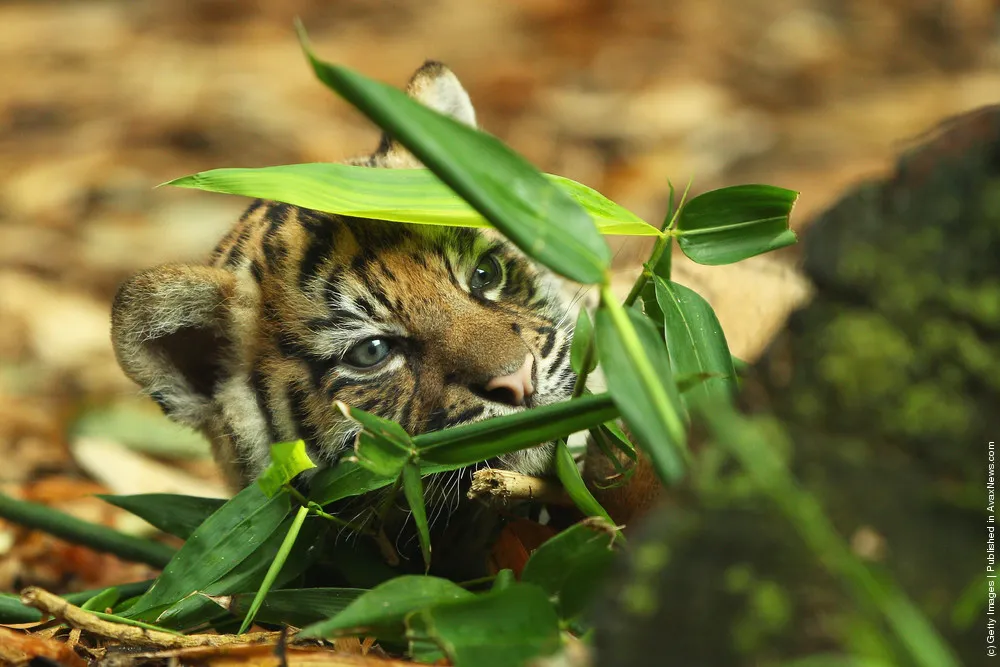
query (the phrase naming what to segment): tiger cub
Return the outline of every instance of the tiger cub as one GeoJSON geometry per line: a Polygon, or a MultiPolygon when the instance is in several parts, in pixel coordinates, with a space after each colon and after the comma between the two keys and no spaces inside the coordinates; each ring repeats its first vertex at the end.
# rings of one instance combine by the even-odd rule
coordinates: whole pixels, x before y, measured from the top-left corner
{"type": "MultiPolygon", "coordinates": [[[[205,433],[228,483],[235,489],[249,485],[268,463],[270,443],[302,438],[315,462],[330,466],[351,449],[358,429],[332,406],[335,400],[399,422],[412,435],[549,404],[569,397],[575,378],[568,359],[573,325],[560,282],[492,231],[411,225],[333,215],[275,202],[255,201],[203,265],[167,264],[138,273],[120,287],[112,309],[112,338],[119,365],[174,420],[205,433]]],[[[473,127],[477,123],[470,98],[454,74],[440,63],[428,62],[415,73],[406,90],[414,99],[473,127]]],[[[374,168],[420,168],[420,162],[386,135],[374,154],[347,163],[374,168]]],[[[543,474],[551,467],[551,444],[503,456],[500,466],[526,474],[543,474]]]]}

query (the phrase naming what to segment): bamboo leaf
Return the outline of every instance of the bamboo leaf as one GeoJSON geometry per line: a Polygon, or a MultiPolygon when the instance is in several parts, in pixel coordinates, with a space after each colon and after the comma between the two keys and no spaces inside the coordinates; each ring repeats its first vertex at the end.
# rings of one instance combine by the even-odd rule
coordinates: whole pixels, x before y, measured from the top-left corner
{"type": "Polygon", "coordinates": [[[703,375],[705,380],[696,384],[681,397],[689,407],[701,401],[733,400],[737,391],[735,371],[723,330],[710,304],[696,292],[682,285],[654,276],[657,302],[664,316],[665,335],[671,369],[675,377],[703,375]]]}
{"type": "MultiPolygon", "coordinates": [[[[492,226],[483,216],[427,169],[380,169],[333,163],[308,163],[256,168],[227,168],[208,170],[169,181],[165,185],[279,201],[308,209],[360,218],[429,225],[481,228],[492,226]]],[[[546,178],[572,199],[592,217],[601,235],[656,236],[657,229],[587,186],[560,176],[544,174],[546,178]]]]}
{"type": "Polygon", "coordinates": [[[258,485],[251,485],[242,491],[213,514],[193,532],[184,545],[166,565],[161,575],[153,585],[126,614],[132,618],[150,610],[172,604],[193,591],[203,589],[237,566],[271,536],[290,511],[290,502],[286,492],[267,499],[258,485]]]}
{"type": "Polygon", "coordinates": [[[407,575],[398,577],[378,586],[359,597],[333,618],[308,626],[299,633],[298,638],[328,638],[361,634],[373,635],[383,639],[403,636],[403,621],[407,614],[445,602],[474,598],[473,594],[448,580],[427,576],[407,575]]]}
{"type": "Polygon", "coordinates": [[[565,442],[561,440],[556,444],[555,467],[557,476],[568,494],[578,508],[586,515],[600,517],[613,525],[613,522],[605,510],[587,488],[570,451],[565,442]]]}
{"type": "Polygon", "coordinates": [[[610,263],[611,253],[587,212],[562,190],[546,179],[526,161],[494,137],[478,131],[426,107],[394,88],[374,81],[348,69],[318,60],[311,52],[304,30],[299,25],[300,41],[317,77],[390,134],[525,253],[561,275],[584,284],[601,283],[610,263]]]}
{"type": "Polygon", "coordinates": [[[127,511],[141,518],[163,532],[185,539],[214,512],[226,503],[222,499],[170,494],[155,493],[151,494],[119,495],[98,495],[102,500],[127,511]]]}
{"type": "Polygon", "coordinates": [[[686,429],[679,397],[676,392],[664,344],[659,334],[647,318],[618,304],[608,287],[602,289],[602,307],[596,312],[596,331],[600,360],[606,376],[609,391],[634,437],[650,457],[662,480],[667,484],[677,482],[684,473],[686,453],[686,429]]]}
{"type": "Polygon", "coordinates": [[[618,417],[618,410],[608,394],[593,395],[523,411],[510,415],[417,436],[413,439],[421,460],[431,463],[467,465],[530,446],[566,437],[573,433],[586,430],[618,417]]]}
{"type": "MultiPolygon", "coordinates": [[[[335,615],[345,609],[348,605],[367,591],[359,588],[305,588],[272,590],[268,592],[255,617],[258,623],[284,624],[296,627],[304,627],[335,615]]],[[[238,616],[245,616],[256,595],[251,593],[233,595],[229,609],[238,616]]]]}
{"type": "Polygon", "coordinates": [[[686,256],[701,264],[716,265],[733,263],[766,252],[796,243],[796,235],[789,228],[789,216],[798,196],[798,192],[767,185],[739,185],[706,192],[691,200],[681,209],[676,226],[678,244],[686,256]]]}
{"type": "Polygon", "coordinates": [[[415,450],[410,438],[403,428],[394,422],[346,405],[338,400],[335,404],[342,413],[362,426],[355,443],[356,460],[363,467],[380,476],[396,478],[401,472],[406,462],[414,456],[415,450]]]}

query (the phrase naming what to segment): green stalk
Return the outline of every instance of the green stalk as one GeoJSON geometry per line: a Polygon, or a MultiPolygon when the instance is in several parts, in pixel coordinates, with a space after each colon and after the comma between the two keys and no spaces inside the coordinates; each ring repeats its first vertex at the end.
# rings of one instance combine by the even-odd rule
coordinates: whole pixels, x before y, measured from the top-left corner
{"type": "Polygon", "coordinates": [[[263,580],[241,625],[238,634],[244,634],[252,624],[255,617],[266,596],[285,563],[294,545],[305,519],[310,512],[309,506],[300,506],[286,536],[267,571],[263,580]]]}
{"type": "MultiPolygon", "coordinates": [[[[14,624],[38,622],[42,620],[42,615],[40,611],[22,604],[18,596],[10,594],[0,594],[0,624],[14,624]]],[[[114,586],[119,592],[121,598],[126,599],[143,594],[153,584],[155,578],[144,581],[114,586]]],[[[60,596],[73,605],[79,606],[111,587],[98,588],[60,596]]]]}
{"type": "Polygon", "coordinates": [[[626,352],[631,359],[644,389],[652,398],[655,405],[659,407],[659,416],[676,444],[685,440],[685,427],[680,417],[672,407],[667,393],[648,362],[640,340],[625,311],[625,306],[618,302],[608,284],[601,286],[601,303],[607,311],[621,340],[626,352]]]}
{"type": "Polygon", "coordinates": [[[40,530],[75,544],[83,545],[98,551],[110,553],[128,561],[147,564],[160,569],[166,566],[176,552],[172,547],[161,543],[128,535],[104,526],[82,520],[40,504],[17,500],[0,493],[0,517],[29,528],[40,530]]]}

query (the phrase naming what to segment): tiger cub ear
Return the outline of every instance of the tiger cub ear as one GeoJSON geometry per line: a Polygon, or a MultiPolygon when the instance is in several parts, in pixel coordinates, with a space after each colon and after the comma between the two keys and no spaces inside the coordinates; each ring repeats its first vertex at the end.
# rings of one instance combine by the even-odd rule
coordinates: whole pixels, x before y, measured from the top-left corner
{"type": "MultiPolygon", "coordinates": [[[[441,62],[427,61],[410,79],[406,91],[411,98],[436,111],[472,127],[476,127],[476,114],[468,94],[455,74],[441,62]]],[[[382,168],[419,168],[423,166],[412,154],[387,134],[385,134],[376,153],[366,159],[354,162],[382,168]]]]}
{"type": "Polygon", "coordinates": [[[237,293],[235,277],[227,271],[205,266],[165,265],[138,273],[123,284],[116,295],[112,311],[112,340],[116,355],[125,373],[159,404],[163,411],[175,420],[195,428],[203,426],[211,415],[216,391],[237,362],[241,323],[247,319],[237,293]]]}

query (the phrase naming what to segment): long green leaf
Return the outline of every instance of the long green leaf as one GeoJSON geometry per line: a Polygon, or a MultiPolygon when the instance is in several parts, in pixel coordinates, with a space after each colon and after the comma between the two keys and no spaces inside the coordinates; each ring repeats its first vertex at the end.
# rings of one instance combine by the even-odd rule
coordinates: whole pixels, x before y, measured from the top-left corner
{"type": "Polygon", "coordinates": [[[699,264],[716,265],[732,263],[795,243],[797,237],[789,228],[789,216],[798,196],[797,192],[767,185],[739,185],[706,192],[691,200],[681,209],[676,226],[679,246],[686,256],[699,264]]]}
{"type": "Polygon", "coordinates": [[[0,517],[15,523],[51,534],[75,544],[80,544],[96,550],[113,554],[125,560],[143,563],[159,568],[166,566],[176,552],[173,548],[161,543],[128,535],[102,525],[85,521],[43,505],[15,499],[0,493],[0,517]]]}
{"type": "MultiPolygon", "coordinates": [[[[360,495],[389,486],[395,482],[396,476],[379,475],[363,467],[355,460],[342,459],[336,466],[320,470],[313,479],[310,486],[310,500],[324,506],[346,498],[360,495]]],[[[423,476],[457,469],[463,467],[463,463],[444,465],[425,464],[421,463],[421,472],[423,476]]]]}
{"type": "Polygon", "coordinates": [[[503,589],[459,601],[442,604],[412,613],[406,617],[407,637],[412,642],[433,642],[450,658],[454,667],[505,667],[528,664],[532,659],[552,654],[560,647],[560,639],[558,617],[544,590],[532,584],[518,583],[503,589]]]}
{"type": "MultiPolygon", "coordinates": [[[[163,184],[179,187],[279,201],[314,210],[360,218],[440,226],[489,227],[487,220],[427,169],[379,169],[332,163],[308,163],[256,168],[227,168],[210,170],[182,177],[163,184]]],[[[560,188],[592,216],[600,233],[607,235],[656,236],[659,232],[654,227],[587,186],[560,176],[545,174],[546,178],[560,188]]]]}
{"type": "Polygon", "coordinates": [[[571,369],[578,374],[591,372],[596,368],[597,362],[596,353],[592,347],[593,339],[593,326],[586,309],[581,308],[575,325],[571,347],[571,369]]]}
{"type": "Polygon", "coordinates": [[[609,394],[594,395],[523,411],[510,415],[416,436],[412,439],[422,461],[443,464],[470,464],[538,444],[566,437],[575,432],[586,430],[618,417],[618,410],[609,394]]]}
{"type": "Polygon", "coordinates": [[[419,464],[415,461],[409,461],[404,467],[402,473],[402,482],[403,490],[418,532],[418,536],[426,571],[430,568],[431,558],[431,545],[427,515],[424,501],[423,488],[419,464]]]}
{"type": "Polygon", "coordinates": [[[196,528],[214,512],[224,505],[225,501],[221,499],[171,494],[155,493],[153,494],[118,495],[98,495],[102,500],[138,516],[163,532],[186,540],[196,528]]]}
{"type": "Polygon", "coordinates": [[[676,483],[684,473],[686,453],[686,429],[681,414],[681,404],[674,385],[664,344],[658,333],[648,319],[631,309],[627,310],[617,303],[609,288],[602,288],[602,307],[596,312],[596,332],[599,355],[606,377],[609,391],[636,440],[649,455],[662,480],[667,483],[676,483]]]}
{"type": "Polygon", "coordinates": [[[346,416],[361,425],[363,430],[358,434],[355,444],[356,459],[359,464],[377,475],[394,478],[399,475],[407,461],[413,458],[415,451],[409,435],[397,423],[349,406],[339,401],[334,404],[346,416]]]}
{"type": "Polygon", "coordinates": [[[300,25],[300,41],[317,77],[390,134],[524,252],[557,273],[583,284],[602,283],[611,260],[610,250],[588,214],[568,195],[496,138],[471,128],[424,106],[397,89],[374,81],[345,68],[320,61],[311,52],[304,32],[300,25]]]}
{"type": "Polygon", "coordinates": [[[166,566],[158,579],[150,589],[128,612],[128,616],[133,617],[153,609],[174,603],[191,592],[204,588],[234,568],[272,535],[290,511],[290,501],[286,492],[267,499],[258,485],[251,485],[239,493],[200,525],[166,566]]]}
{"type": "Polygon", "coordinates": [[[556,445],[555,466],[557,476],[568,494],[578,508],[587,515],[599,517],[611,524],[614,524],[606,511],[591,493],[584,482],[566,442],[561,440],[556,445]]]}
{"type": "Polygon", "coordinates": [[[330,619],[308,626],[299,633],[299,637],[329,638],[357,634],[369,634],[384,638],[400,637],[404,634],[403,621],[407,614],[417,610],[427,608],[440,603],[473,598],[473,594],[448,580],[426,576],[407,575],[398,577],[376,587],[358,598],[340,613],[330,619]]]}
{"type": "Polygon", "coordinates": [[[666,340],[671,368],[676,378],[688,375],[709,374],[703,381],[696,383],[682,398],[688,406],[703,400],[732,400],[737,391],[735,371],[725,336],[714,310],[706,300],[694,291],[682,285],[654,276],[657,302],[663,314],[666,340]]]}

